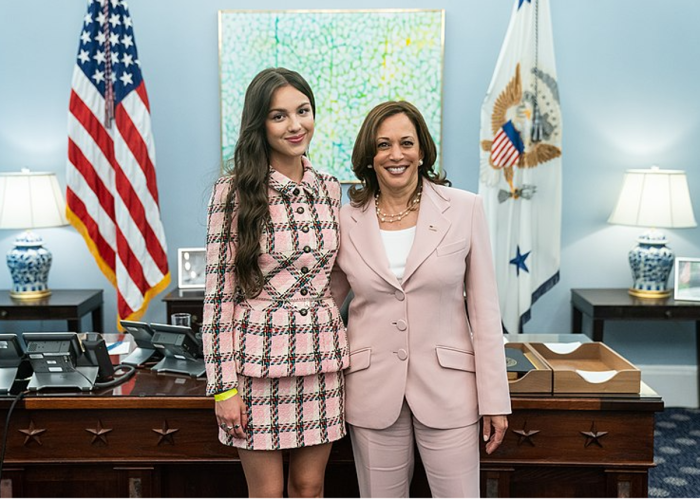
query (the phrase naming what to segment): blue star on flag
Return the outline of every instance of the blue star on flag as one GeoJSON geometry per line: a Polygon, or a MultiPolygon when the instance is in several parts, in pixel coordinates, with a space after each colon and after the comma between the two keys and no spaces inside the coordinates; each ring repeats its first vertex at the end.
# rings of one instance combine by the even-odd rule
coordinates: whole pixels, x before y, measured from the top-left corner
{"type": "Polygon", "coordinates": [[[526,1],[529,3],[531,3],[531,0],[523,0],[519,0],[518,9],[522,6],[522,4],[526,1]]]}
{"type": "Polygon", "coordinates": [[[525,261],[531,252],[529,250],[526,254],[521,254],[519,244],[516,251],[516,256],[508,262],[516,266],[517,277],[521,269],[529,273],[529,270],[525,262],[525,261]]]}

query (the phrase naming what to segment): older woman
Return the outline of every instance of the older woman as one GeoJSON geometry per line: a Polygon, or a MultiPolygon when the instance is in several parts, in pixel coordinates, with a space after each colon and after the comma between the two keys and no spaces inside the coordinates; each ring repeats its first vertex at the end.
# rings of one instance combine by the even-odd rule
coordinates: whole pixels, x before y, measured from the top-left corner
{"type": "Polygon", "coordinates": [[[333,282],[333,296],[341,303],[351,286],[355,296],[350,304],[347,331],[351,354],[346,376],[346,412],[362,497],[407,497],[413,469],[415,440],[425,467],[432,495],[443,497],[476,497],[479,493],[479,420],[482,416],[486,452],[493,452],[504,438],[510,406],[499,306],[488,232],[481,199],[477,195],[449,187],[449,181],[433,171],[437,151],[421,112],[408,102],[384,102],[369,112],[357,137],[353,153],[353,169],[361,184],[350,190],[351,203],[340,208],[341,242],[333,282]]]}

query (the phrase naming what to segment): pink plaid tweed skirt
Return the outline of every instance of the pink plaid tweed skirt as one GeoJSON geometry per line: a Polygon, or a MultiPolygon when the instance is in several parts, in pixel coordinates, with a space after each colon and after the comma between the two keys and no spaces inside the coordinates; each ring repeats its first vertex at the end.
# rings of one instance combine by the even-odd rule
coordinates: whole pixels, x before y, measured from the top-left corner
{"type": "Polygon", "coordinates": [[[341,439],[346,433],[344,414],[344,375],[341,371],[297,377],[275,378],[254,378],[238,374],[238,391],[247,407],[248,423],[245,439],[238,439],[219,429],[219,439],[223,444],[249,450],[277,450],[295,448],[329,443],[341,439]]]}

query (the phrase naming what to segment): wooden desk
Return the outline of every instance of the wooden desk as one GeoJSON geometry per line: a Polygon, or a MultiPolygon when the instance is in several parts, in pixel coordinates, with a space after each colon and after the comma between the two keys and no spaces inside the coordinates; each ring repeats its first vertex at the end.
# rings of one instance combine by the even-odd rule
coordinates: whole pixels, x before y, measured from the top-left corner
{"type": "Polygon", "coordinates": [[[0,320],[13,321],[35,320],[39,321],[48,320],[67,320],[67,332],[82,332],[81,323],[81,318],[90,313],[92,318],[92,326],[90,331],[103,333],[103,290],[52,290],[52,294],[47,297],[35,300],[22,301],[11,298],[8,290],[0,290],[0,320]]]}
{"type": "MultiPolygon", "coordinates": [[[[31,394],[15,407],[8,430],[8,444],[0,492],[3,497],[107,497],[246,497],[245,479],[235,450],[219,444],[212,399],[203,396],[205,380],[139,370],[136,376],[119,387],[86,393],[46,392],[31,394]]],[[[482,496],[583,497],[647,496],[647,469],[653,465],[654,412],[664,408],[660,397],[646,386],[643,395],[624,397],[590,397],[514,396],[510,428],[502,447],[489,457],[482,452],[482,496]]],[[[347,438],[335,443],[327,470],[325,490],[327,497],[358,497],[358,491],[350,443],[347,438]]],[[[429,490],[419,461],[412,486],[412,496],[429,497],[429,490]]],[[[6,431],[4,424],[11,399],[0,397],[0,435],[6,431]]]]}
{"type": "Polygon", "coordinates": [[[481,466],[481,497],[648,497],[648,469],[653,466],[654,413],[663,410],[663,400],[651,389],[642,382],[642,394],[629,397],[619,395],[583,396],[512,396],[513,413],[509,418],[509,429],[503,444],[490,456],[482,451],[481,466]]]}
{"type": "Polygon", "coordinates": [[[603,341],[605,321],[613,320],[620,321],[647,321],[651,320],[694,321],[696,334],[696,361],[698,365],[698,389],[700,395],[700,302],[686,301],[677,301],[670,297],[663,299],[643,299],[630,295],[625,287],[618,289],[571,289],[572,319],[572,333],[583,333],[583,315],[587,316],[592,322],[592,337],[594,341],[603,341]]]}

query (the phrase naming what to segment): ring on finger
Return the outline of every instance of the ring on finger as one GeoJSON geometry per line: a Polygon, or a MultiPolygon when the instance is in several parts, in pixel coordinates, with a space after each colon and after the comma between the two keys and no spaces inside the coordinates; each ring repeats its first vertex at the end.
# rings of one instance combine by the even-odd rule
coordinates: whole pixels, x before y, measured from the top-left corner
{"type": "Polygon", "coordinates": [[[242,426],[239,424],[235,424],[233,427],[233,429],[238,429],[242,426]]]}

